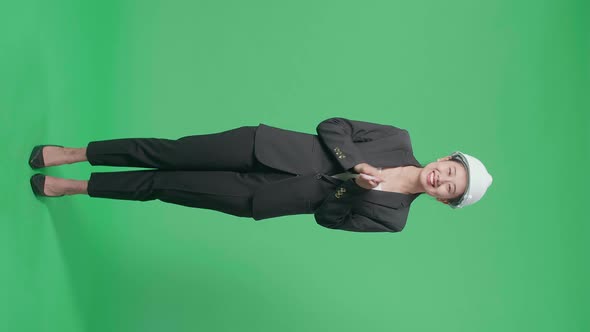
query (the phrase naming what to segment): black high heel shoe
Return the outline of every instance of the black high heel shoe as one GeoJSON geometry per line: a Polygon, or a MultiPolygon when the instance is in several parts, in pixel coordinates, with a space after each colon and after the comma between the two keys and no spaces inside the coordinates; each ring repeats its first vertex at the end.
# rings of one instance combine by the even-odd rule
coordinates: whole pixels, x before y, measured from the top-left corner
{"type": "Polygon", "coordinates": [[[60,197],[65,195],[61,194],[63,195],[51,196],[44,194],[45,175],[41,174],[42,173],[38,173],[31,176],[30,181],[31,186],[32,190],[36,196],[53,197],[60,197]]]}
{"type": "Polygon", "coordinates": [[[44,147],[47,146],[64,147],[60,145],[38,145],[33,148],[29,158],[29,164],[32,169],[37,169],[41,168],[46,167],[44,163],[43,157],[43,153],[42,152],[44,147]]]}

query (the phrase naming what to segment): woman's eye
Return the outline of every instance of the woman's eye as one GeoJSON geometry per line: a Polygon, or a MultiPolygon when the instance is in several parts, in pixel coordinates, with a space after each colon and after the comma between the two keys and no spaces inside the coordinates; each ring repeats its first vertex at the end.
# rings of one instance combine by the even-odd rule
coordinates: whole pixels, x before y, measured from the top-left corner
{"type": "Polygon", "coordinates": [[[451,169],[449,167],[449,172],[448,173],[450,177],[451,174],[451,169]]]}
{"type": "Polygon", "coordinates": [[[448,187],[448,191],[450,194],[451,190],[451,186],[449,183],[448,187]]]}

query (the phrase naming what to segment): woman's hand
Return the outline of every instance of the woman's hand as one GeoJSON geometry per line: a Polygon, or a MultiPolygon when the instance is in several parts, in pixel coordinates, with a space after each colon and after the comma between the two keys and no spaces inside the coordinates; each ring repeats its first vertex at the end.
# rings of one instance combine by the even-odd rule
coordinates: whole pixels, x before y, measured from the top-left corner
{"type": "Polygon", "coordinates": [[[379,176],[379,170],[376,168],[366,163],[362,163],[355,166],[354,170],[360,174],[355,180],[356,184],[366,189],[372,189],[378,186],[381,182],[385,181],[379,176]]]}

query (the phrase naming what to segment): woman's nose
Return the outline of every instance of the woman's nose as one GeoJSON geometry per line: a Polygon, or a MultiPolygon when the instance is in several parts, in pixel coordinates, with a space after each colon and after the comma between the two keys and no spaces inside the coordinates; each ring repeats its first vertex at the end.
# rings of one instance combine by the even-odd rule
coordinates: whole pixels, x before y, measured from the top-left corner
{"type": "Polygon", "coordinates": [[[439,178],[439,183],[442,184],[443,184],[451,180],[450,176],[448,174],[440,173],[439,178]]]}

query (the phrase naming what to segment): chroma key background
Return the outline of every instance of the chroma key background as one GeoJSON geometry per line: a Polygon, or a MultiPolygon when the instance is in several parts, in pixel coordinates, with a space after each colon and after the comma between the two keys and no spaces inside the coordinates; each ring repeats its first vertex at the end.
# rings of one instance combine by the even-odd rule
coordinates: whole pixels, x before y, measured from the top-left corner
{"type": "MultiPolygon", "coordinates": [[[[2,160],[0,226],[1,295],[0,328],[4,331],[66,332],[235,331],[369,332],[382,331],[519,331],[589,331],[589,238],[586,196],[588,191],[590,52],[589,2],[580,0],[402,1],[260,1],[129,1],[22,0],[4,3],[0,15],[0,119],[2,160]],[[186,135],[217,132],[260,123],[314,134],[317,123],[334,116],[398,126],[410,130],[416,158],[424,164],[457,150],[479,157],[495,179],[485,198],[477,204],[455,212],[429,197],[419,197],[413,204],[406,228],[400,233],[356,233],[332,230],[317,225],[310,214],[259,221],[155,201],[142,202],[95,199],[82,195],[60,198],[36,198],[30,190],[27,159],[34,144],[55,144],[79,148],[92,140],[129,137],[179,138],[186,135]]],[[[44,169],[43,174],[87,180],[90,172],[127,170],[79,163],[44,169]]]]}

